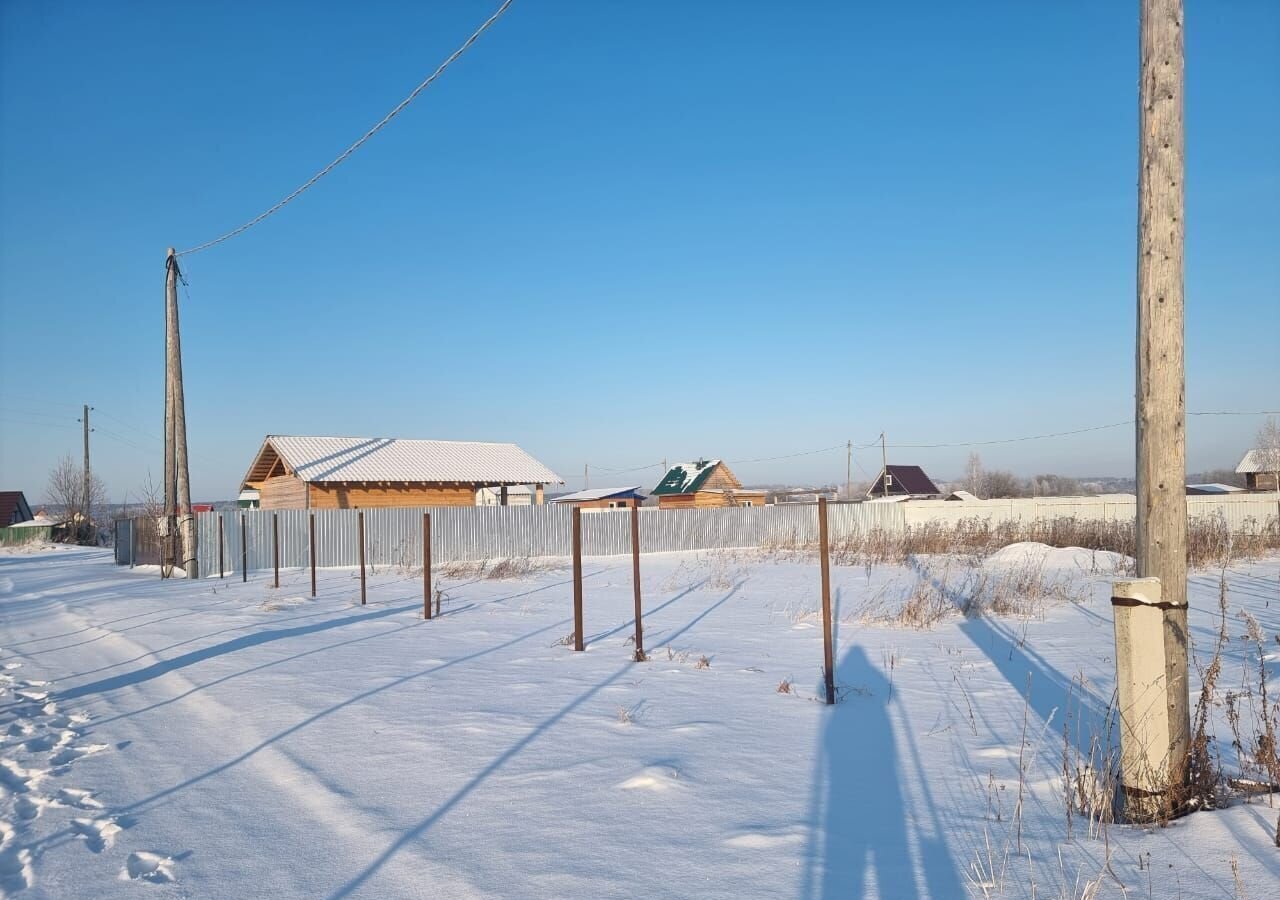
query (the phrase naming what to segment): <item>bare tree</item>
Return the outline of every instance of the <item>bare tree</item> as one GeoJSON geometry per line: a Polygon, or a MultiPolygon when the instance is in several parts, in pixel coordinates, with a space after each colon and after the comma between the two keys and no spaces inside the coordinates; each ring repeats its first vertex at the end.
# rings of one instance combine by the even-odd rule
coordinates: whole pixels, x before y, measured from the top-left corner
{"type": "Polygon", "coordinates": [[[970,452],[966,466],[965,489],[981,498],[986,494],[985,476],[980,455],[975,452],[970,452]]]}
{"type": "Polygon", "coordinates": [[[993,470],[985,474],[984,479],[987,497],[992,499],[1022,497],[1026,495],[1026,488],[1022,480],[1010,472],[1002,470],[993,470]]]}
{"type": "MultiPolygon", "coordinates": [[[[1256,460],[1259,472],[1264,472],[1271,475],[1273,489],[1280,490],[1280,425],[1274,417],[1268,417],[1259,430],[1256,437],[1256,460]]],[[[1255,485],[1261,479],[1255,478],[1255,485]]]]}
{"type": "Polygon", "coordinates": [[[46,498],[51,504],[60,507],[67,523],[69,533],[76,542],[96,543],[96,529],[84,514],[88,508],[106,509],[107,492],[104,484],[97,475],[91,473],[88,482],[88,494],[86,498],[86,482],[83,468],[68,455],[60,460],[50,473],[46,494],[46,498]]]}

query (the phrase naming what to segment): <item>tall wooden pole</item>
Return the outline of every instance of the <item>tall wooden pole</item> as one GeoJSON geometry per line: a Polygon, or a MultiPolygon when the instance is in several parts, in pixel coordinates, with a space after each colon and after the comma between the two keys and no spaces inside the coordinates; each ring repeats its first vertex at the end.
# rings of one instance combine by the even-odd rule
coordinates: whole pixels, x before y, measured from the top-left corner
{"type": "Polygon", "coordinates": [[[851,477],[852,455],[852,443],[850,439],[847,443],[846,478],[846,487],[845,500],[851,500],[851,477]]]}
{"type": "Polygon", "coordinates": [[[174,514],[177,506],[176,495],[174,388],[173,364],[175,356],[175,341],[177,333],[177,269],[175,261],[175,250],[171,246],[168,250],[166,265],[165,311],[166,316],[165,349],[164,471],[163,476],[164,507],[162,517],[158,525],[161,544],[161,575],[166,578],[171,573],[176,561],[175,545],[177,528],[174,514]]]}
{"type": "Polygon", "coordinates": [[[1169,606],[1165,639],[1166,681],[1169,711],[1171,782],[1176,789],[1186,781],[1190,739],[1186,593],[1187,587],[1186,544],[1183,255],[1184,249],[1184,45],[1182,0],[1140,0],[1140,126],[1139,143],[1136,388],[1137,576],[1159,578],[1162,597],[1169,606]]]}
{"type": "Polygon", "coordinates": [[[889,485],[889,474],[887,468],[887,450],[885,433],[883,431],[880,436],[882,447],[882,496],[887,497],[889,485]]]}
{"type": "Polygon", "coordinates": [[[92,500],[90,462],[90,424],[89,415],[91,408],[86,403],[83,408],[83,511],[86,526],[92,531],[92,500]]]}
{"type": "Polygon", "coordinates": [[[180,274],[173,248],[169,248],[169,266],[173,276],[171,301],[173,305],[172,321],[174,330],[173,337],[173,355],[171,363],[174,382],[173,395],[175,451],[175,480],[178,530],[181,543],[181,556],[187,579],[198,578],[198,566],[196,550],[195,520],[191,507],[188,456],[179,317],[176,287],[176,281],[180,274]]]}
{"type": "Polygon", "coordinates": [[[833,705],[835,701],[833,638],[832,633],[832,610],[830,588],[829,549],[828,534],[827,501],[826,497],[818,497],[819,546],[824,646],[824,674],[826,701],[827,705],[833,705]]]}

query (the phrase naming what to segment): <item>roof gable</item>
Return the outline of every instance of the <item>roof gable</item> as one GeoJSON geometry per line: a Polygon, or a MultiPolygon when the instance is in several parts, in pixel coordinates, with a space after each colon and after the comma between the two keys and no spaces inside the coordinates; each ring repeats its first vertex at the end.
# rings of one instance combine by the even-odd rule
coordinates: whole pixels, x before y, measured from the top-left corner
{"type": "Polygon", "coordinates": [[[1260,473],[1269,473],[1280,467],[1280,450],[1273,450],[1266,448],[1257,448],[1248,450],[1235,470],[1237,474],[1260,473]]]}
{"type": "Polygon", "coordinates": [[[32,519],[32,514],[29,506],[22,491],[2,491],[0,495],[0,527],[5,527],[32,519]]]}
{"type": "Polygon", "coordinates": [[[676,464],[669,469],[651,493],[658,496],[694,493],[708,481],[717,467],[723,466],[720,459],[701,459],[691,462],[676,464]]]}
{"type": "Polygon", "coordinates": [[[583,502],[623,497],[628,499],[634,497],[643,499],[639,486],[590,489],[584,490],[559,496],[551,499],[550,503],[583,502]]]}
{"type": "Polygon", "coordinates": [[[867,496],[871,498],[887,495],[936,495],[942,493],[920,466],[906,465],[887,465],[867,491],[867,496]],[[883,484],[886,470],[890,477],[887,492],[883,484]]]}

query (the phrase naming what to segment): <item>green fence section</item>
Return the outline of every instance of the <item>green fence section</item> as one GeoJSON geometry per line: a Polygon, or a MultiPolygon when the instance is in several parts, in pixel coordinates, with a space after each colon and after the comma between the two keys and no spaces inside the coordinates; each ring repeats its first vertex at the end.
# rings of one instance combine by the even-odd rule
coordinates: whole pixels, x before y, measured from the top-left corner
{"type": "Polygon", "coordinates": [[[53,526],[43,525],[42,526],[20,527],[10,527],[0,528],[0,546],[16,545],[30,543],[46,542],[51,541],[53,526]]]}

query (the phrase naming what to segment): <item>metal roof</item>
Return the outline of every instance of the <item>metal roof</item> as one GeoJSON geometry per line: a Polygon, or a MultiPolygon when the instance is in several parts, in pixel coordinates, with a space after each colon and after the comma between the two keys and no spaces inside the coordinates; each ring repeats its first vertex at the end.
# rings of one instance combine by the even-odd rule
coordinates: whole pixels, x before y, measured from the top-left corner
{"type": "Polygon", "coordinates": [[[685,494],[696,492],[709,477],[716,467],[721,464],[721,459],[700,459],[695,461],[676,464],[669,469],[652,492],[655,496],[685,494]]]}
{"type": "MultiPolygon", "coordinates": [[[[885,467],[891,479],[887,493],[891,496],[896,494],[920,496],[937,495],[941,493],[921,467],[912,465],[891,465],[885,467]]],[[[884,495],[883,484],[885,469],[880,474],[867,492],[868,499],[884,495]]]]}
{"type": "Polygon", "coordinates": [[[585,502],[610,498],[620,495],[634,495],[642,497],[640,493],[640,486],[636,486],[590,489],[562,495],[551,499],[550,503],[575,502],[585,502]]]}
{"type": "Polygon", "coordinates": [[[501,484],[564,483],[558,475],[513,443],[497,443],[408,439],[269,435],[263,443],[274,448],[288,467],[304,482],[451,482],[501,484]]]}
{"type": "Polygon", "coordinates": [[[1238,474],[1271,472],[1280,464],[1280,460],[1272,455],[1280,456],[1280,450],[1269,450],[1265,448],[1255,448],[1248,451],[1234,471],[1238,474]]]}

